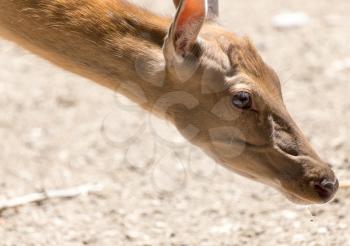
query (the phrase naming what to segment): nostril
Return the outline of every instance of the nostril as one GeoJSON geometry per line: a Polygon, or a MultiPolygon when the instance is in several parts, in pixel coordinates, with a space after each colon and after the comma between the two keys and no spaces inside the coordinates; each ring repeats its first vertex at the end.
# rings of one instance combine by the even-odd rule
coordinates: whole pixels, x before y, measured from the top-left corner
{"type": "Polygon", "coordinates": [[[337,191],[339,184],[338,180],[332,181],[325,179],[324,179],[320,182],[318,182],[314,184],[314,188],[315,190],[321,198],[326,199],[327,199],[331,198],[333,194],[337,191]]]}

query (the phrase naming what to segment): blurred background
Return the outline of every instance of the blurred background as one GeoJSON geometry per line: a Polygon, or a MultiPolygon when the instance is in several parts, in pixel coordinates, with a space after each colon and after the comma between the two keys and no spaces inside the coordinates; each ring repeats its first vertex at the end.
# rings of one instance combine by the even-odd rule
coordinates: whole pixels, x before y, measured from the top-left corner
{"type": "MultiPolygon", "coordinates": [[[[67,187],[96,182],[104,186],[101,192],[68,200],[54,200],[3,211],[0,215],[0,245],[208,245],[349,245],[350,240],[349,231],[350,217],[347,210],[350,204],[350,191],[340,190],[335,200],[326,205],[305,207],[292,204],[271,188],[244,179],[224,169],[184,141],[170,125],[152,118],[130,102],[113,92],[58,68],[5,40],[0,41],[0,201],[33,192],[67,187]]],[[[350,50],[349,1],[303,0],[248,0],[242,1],[220,0],[221,22],[228,30],[250,36],[264,58],[280,75],[286,104],[294,118],[323,158],[333,164],[340,180],[350,179],[350,146],[348,129],[350,117],[350,50]]],[[[171,0],[133,0],[138,4],[165,15],[173,15],[175,11],[171,0]]]]}

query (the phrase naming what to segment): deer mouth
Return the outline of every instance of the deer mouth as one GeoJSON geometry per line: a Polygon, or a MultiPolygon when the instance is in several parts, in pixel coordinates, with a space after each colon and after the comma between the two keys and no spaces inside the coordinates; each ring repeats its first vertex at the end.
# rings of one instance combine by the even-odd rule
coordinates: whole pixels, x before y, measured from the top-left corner
{"type": "Polygon", "coordinates": [[[298,195],[298,194],[285,190],[280,190],[280,191],[287,199],[293,203],[297,204],[302,205],[319,204],[326,203],[332,200],[334,197],[339,185],[338,181],[336,181],[336,188],[331,192],[328,191],[322,188],[318,191],[316,190],[319,199],[309,199],[298,195]]]}
{"type": "Polygon", "coordinates": [[[287,199],[294,203],[303,205],[312,204],[322,204],[331,201],[334,197],[339,187],[339,181],[334,177],[330,179],[324,178],[318,181],[314,181],[308,182],[307,187],[301,185],[297,190],[285,188],[283,187],[279,189],[282,194],[284,194],[287,199]]]}
{"type": "Polygon", "coordinates": [[[302,205],[321,204],[329,202],[335,195],[339,187],[339,183],[333,171],[325,164],[310,157],[304,156],[292,156],[288,154],[283,154],[282,151],[266,146],[258,146],[251,144],[245,144],[245,152],[233,159],[219,158],[219,162],[224,166],[238,174],[247,178],[274,188],[278,191],[293,203],[302,205]]]}
{"type": "Polygon", "coordinates": [[[313,201],[306,199],[289,192],[280,190],[281,193],[291,202],[295,204],[302,205],[309,205],[314,203],[313,201]]]}
{"type": "Polygon", "coordinates": [[[296,154],[290,150],[275,144],[258,145],[238,138],[225,136],[221,135],[211,141],[211,153],[218,162],[229,169],[242,176],[274,188],[283,194],[290,201],[297,204],[320,204],[328,202],[334,197],[339,185],[334,173],[328,165],[322,161],[312,151],[308,154],[304,152],[299,152],[296,154]]]}

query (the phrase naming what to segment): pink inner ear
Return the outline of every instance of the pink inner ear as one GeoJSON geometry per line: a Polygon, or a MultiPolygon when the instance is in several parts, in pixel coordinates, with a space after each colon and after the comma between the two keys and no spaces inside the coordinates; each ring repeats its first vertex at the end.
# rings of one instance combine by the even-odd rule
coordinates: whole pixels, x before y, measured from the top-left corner
{"type": "Polygon", "coordinates": [[[181,30],[182,29],[184,29],[186,25],[191,24],[192,21],[200,20],[204,18],[206,13],[205,1],[201,0],[184,0],[184,2],[180,13],[179,14],[177,22],[177,28],[181,30]]]}

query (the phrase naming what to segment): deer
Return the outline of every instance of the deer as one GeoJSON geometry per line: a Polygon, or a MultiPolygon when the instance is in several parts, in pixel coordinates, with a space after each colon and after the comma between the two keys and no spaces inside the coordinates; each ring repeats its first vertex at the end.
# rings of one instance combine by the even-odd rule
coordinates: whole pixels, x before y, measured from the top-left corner
{"type": "Polygon", "coordinates": [[[266,64],[248,37],[235,34],[226,30],[219,23],[219,0],[173,0],[176,10],[175,17],[160,16],[125,0],[0,0],[0,36],[14,42],[28,50],[69,71],[85,77],[125,96],[147,111],[173,124],[184,138],[226,168],[240,175],[277,190],[293,203],[302,204],[321,204],[329,202],[335,195],[340,185],[331,165],[321,159],[290,115],[283,101],[281,83],[277,74],[270,66],[266,64]]]}

